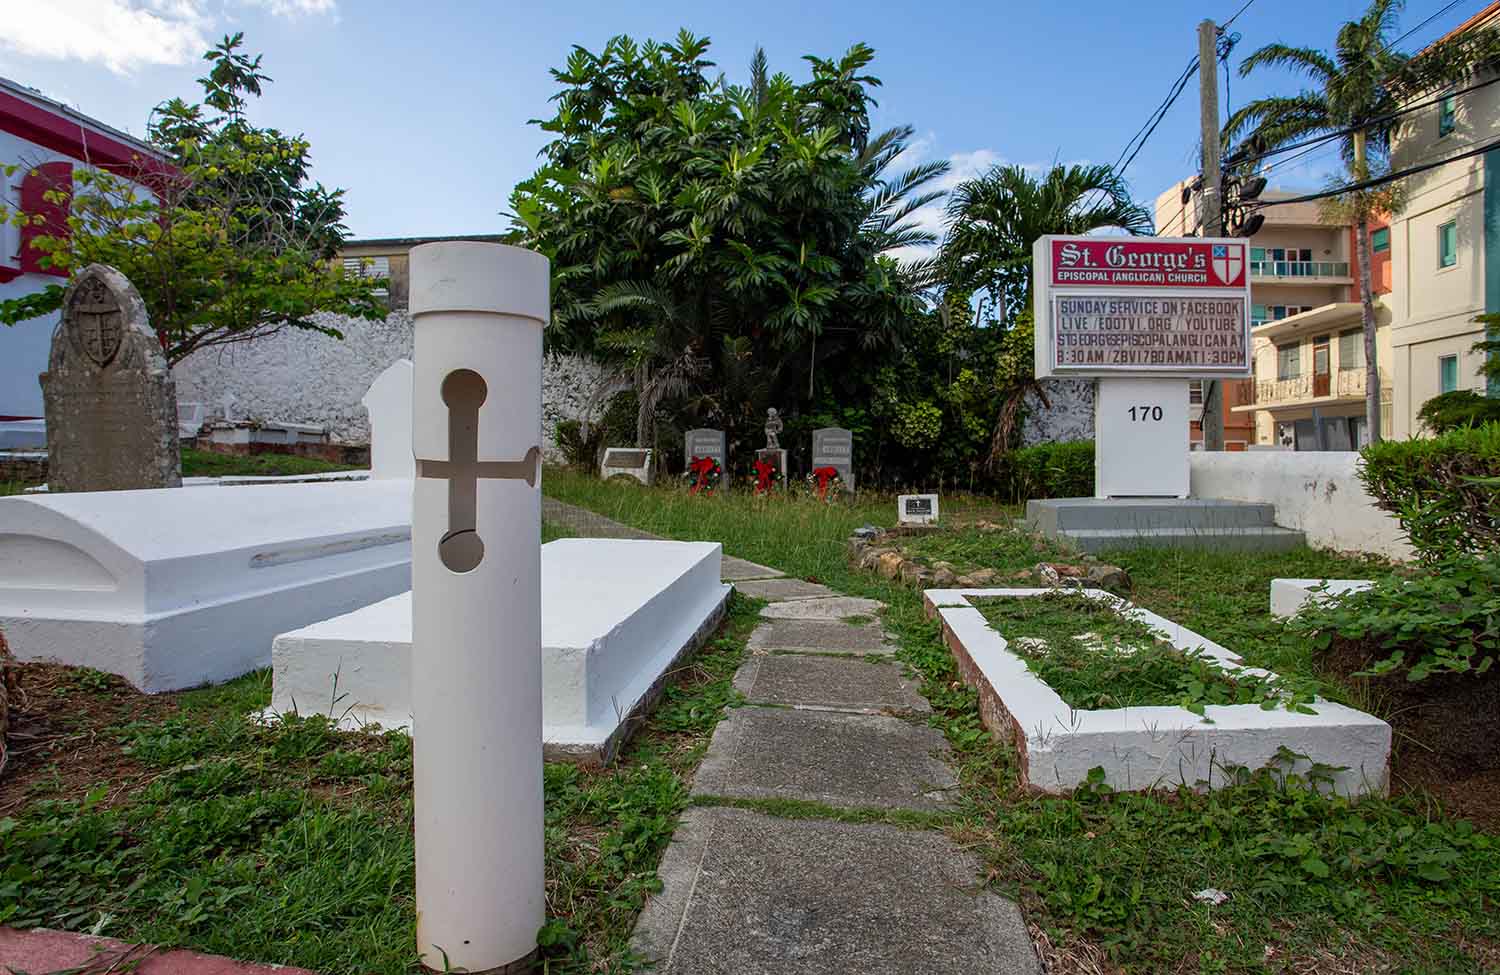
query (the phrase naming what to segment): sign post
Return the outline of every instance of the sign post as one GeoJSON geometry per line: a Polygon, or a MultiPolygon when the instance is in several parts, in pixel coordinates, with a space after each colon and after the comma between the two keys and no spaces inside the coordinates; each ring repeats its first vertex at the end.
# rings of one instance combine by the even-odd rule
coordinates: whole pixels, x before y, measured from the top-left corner
{"type": "Polygon", "coordinates": [[[1096,498],[1187,497],[1189,452],[1188,385],[1191,380],[1250,376],[1249,275],[1247,244],[1239,239],[1079,237],[1047,236],[1034,244],[1035,376],[1097,377],[1095,404],[1096,498]]]}

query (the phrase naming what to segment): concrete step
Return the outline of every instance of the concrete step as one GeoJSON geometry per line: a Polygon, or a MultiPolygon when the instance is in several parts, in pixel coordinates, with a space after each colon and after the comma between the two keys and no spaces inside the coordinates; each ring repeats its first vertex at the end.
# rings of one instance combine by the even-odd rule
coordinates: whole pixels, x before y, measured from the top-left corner
{"type": "Polygon", "coordinates": [[[1160,529],[1226,529],[1240,527],[1275,527],[1275,509],[1271,504],[1210,499],[1106,499],[1082,498],[1035,500],[1028,502],[1026,519],[1030,528],[1048,535],[1076,530],[1107,529],[1130,529],[1144,531],[1160,529]]]}
{"type": "Polygon", "coordinates": [[[1306,546],[1304,532],[1275,526],[1265,527],[1250,526],[1229,528],[1182,528],[1142,530],[1124,529],[1087,529],[1062,531],[1056,536],[1085,553],[1096,554],[1113,550],[1151,547],[1248,552],[1284,552],[1306,546]]]}

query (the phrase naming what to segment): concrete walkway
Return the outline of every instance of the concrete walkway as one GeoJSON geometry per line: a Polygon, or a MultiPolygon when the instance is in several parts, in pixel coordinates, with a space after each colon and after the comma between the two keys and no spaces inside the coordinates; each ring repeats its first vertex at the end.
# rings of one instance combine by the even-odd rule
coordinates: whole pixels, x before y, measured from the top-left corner
{"type": "MultiPolygon", "coordinates": [[[[953,806],[957,785],[944,736],[926,722],[932,708],[892,656],[894,649],[876,618],[885,606],[786,576],[772,568],[725,556],[722,576],[747,595],[769,600],[733,684],[746,700],[718,725],[693,784],[694,807],[685,812],[658,871],[664,889],[650,901],[638,922],[631,946],[659,972],[681,975],[825,975],[829,972],[1036,975],[1041,971],[1019,910],[1011,901],[983,889],[981,865],[937,829],[842,821],[894,811],[935,826],[953,806]]],[[[546,499],[543,515],[582,536],[651,537],[593,513],[546,499]]]]}

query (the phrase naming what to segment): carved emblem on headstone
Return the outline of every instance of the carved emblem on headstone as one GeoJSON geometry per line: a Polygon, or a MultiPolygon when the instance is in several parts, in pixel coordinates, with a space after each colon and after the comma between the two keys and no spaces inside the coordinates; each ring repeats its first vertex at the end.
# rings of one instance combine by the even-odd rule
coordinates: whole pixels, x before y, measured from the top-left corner
{"type": "Polygon", "coordinates": [[[64,319],[70,323],[74,340],[84,354],[100,368],[109,364],[119,351],[122,342],[124,313],[120,301],[101,277],[88,277],[75,289],[64,312],[64,319]]]}

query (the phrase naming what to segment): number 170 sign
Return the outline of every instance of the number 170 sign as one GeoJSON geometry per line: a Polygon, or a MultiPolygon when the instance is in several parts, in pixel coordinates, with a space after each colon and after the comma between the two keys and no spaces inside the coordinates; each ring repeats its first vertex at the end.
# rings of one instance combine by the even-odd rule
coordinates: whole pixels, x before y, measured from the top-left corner
{"type": "Polygon", "coordinates": [[[1035,361],[1036,376],[1164,376],[1188,378],[1241,378],[1250,376],[1250,301],[1248,248],[1244,239],[1087,237],[1046,236],[1034,244],[1035,361]]]}

